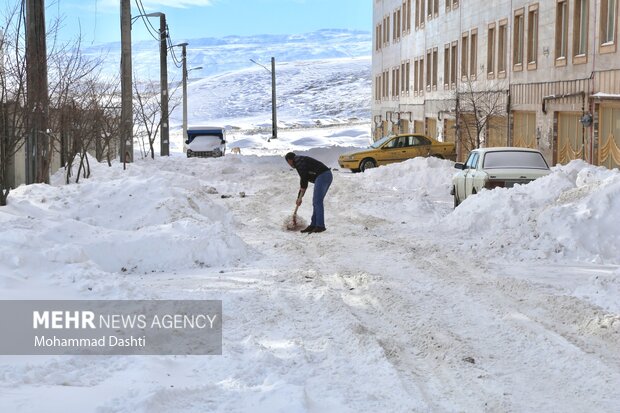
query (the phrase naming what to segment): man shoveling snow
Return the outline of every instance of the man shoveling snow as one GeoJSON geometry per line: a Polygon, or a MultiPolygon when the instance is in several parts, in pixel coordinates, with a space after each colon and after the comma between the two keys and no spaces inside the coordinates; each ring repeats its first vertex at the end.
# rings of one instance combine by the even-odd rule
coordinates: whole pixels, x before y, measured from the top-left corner
{"type": "Polygon", "coordinates": [[[333,180],[333,176],[329,168],[321,162],[313,158],[304,156],[297,156],[294,152],[290,152],[285,155],[286,162],[297,171],[300,176],[300,188],[296,202],[297,208],[301,205],[303,197],[308,186],[308,182],[314,183],[313,202],[313,212],[310,225],[301,231],[303,233],[319,233],[326,230],[324,219],[324,207],[323,202],[326,194],[333,180]]]}

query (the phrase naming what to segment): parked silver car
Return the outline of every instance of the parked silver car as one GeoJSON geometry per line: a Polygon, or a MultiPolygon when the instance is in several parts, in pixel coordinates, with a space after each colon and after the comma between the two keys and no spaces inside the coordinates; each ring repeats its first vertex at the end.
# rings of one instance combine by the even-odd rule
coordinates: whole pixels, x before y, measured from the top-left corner
{"type": "Polygon", "coordinates": [[[454,208],[469,196],[477,193],[484,188],[489,189],[500,187],[510,188],[516,184],[525,184],[550,173],[549,166],[540,151],[526,148],[508,147],[475,148],[469,155],[465,163],[456,163],[455,168],[461,170],[453,176],[453,185],[451,193],[454,197],[454,208]]]}

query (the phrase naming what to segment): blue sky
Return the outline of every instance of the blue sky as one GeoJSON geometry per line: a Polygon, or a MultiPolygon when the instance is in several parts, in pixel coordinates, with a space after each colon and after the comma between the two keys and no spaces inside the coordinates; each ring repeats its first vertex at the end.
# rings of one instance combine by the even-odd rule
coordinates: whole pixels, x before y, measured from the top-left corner
{"type": "MultiPolygon", "coordinates": [[[[165,12],[173,41],[184,39],[207,37],[220,37],[229,35],[288,34],[304,33],[322,29],[348,29],[372,31],[372,2],[367,0],[141,0],[147,12],[165,12]]],[[[62,14],[64,20],[61,39],[66,40],[77,36],[81,30],[84,45],[120,41],[120,0],[46,0],[46,16],[48,21],[62,14]]],[[[138,20],[133,27],[131,40],[146,40],[151,38],[146,30],[142,21],[138,20]]],[[[136,0],[132,0],[132,17],[140,14],[136,5],[136,0]]],[[[150,18],[154,27],[159,27],[159,18],[150,18]]]]}

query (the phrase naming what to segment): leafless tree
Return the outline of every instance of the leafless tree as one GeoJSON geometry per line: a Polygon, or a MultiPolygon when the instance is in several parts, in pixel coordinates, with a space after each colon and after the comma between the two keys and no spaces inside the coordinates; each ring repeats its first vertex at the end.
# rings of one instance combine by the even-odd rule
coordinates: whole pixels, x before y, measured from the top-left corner
{"type": "MultiPolygon", "coordinates": [[[[110,166],[115,140],[118,136],[118,81],[104,79],[99,72],[103,58],[87,58],[81,51],[81,36],[69,43],[59,43],[57,36],[61,22],[61,18],[49,23],[47,32],[48,46],[48,84],[49,104],[48,123],[50,147],[43,164],[50,165],[53,154],[61,153],[61,164],[67,166],[67,183],[71,174],[72,166],[77,158],[79,173],[77,177],[89,175],[88,150],[98,152],[100,160],[105,155],[110,166]]],[[[0,40],[0,205],[5,205],[11,187],[15,185],[15,156],[25,146],[27,133],[25,126],[28,118],[26,99],[26,74],[24,12],[22,2],[15,1],[11,9],[3,10],[1,26],[4,35],[0,40]]]]}
{"type": "MultiPolygon", "coordinates": [[[[154,160],[154,143],[160,132],[161,107],[160,90],[158,83],[152,81],[144,82],[140,82],[134,73],[134,122],[136,126],[136,135],[139,140],[142,157],[144,158],[149,156],[154,160]]],[[[180,103],[177,97],[178,85],[169,92],[169,116],[180,103]]]]}
{"type": "MultiPolygon", "coordinates": [[[[462,150],[467,152],[473,149],[481,147],[485,141],[485,136],[493,126],[492,121],[495,117],[506,116],[507,94],[507,90],[502,84],[498,84],[491,88],[487,82],[468,80],[464,82],[461,82],[456,92],[456,108],[459,134],[458,132],[457,138],[462,150]]],[[[483,75],[478,76],[481,79],[483,75]]]]}
{"type": "Polygon", "coordinates": [[[16,153],[26,144],[24,119],[26,114],[26,67],[24,53],[25,41],[23,35],[23,10],[17,6],[12,9],[8,10],[2,25],[4,32],[0,37],[0,171],[0,206],[5,206],[10,190],[14,183],[14,168],[13,164],[16,153]]]}

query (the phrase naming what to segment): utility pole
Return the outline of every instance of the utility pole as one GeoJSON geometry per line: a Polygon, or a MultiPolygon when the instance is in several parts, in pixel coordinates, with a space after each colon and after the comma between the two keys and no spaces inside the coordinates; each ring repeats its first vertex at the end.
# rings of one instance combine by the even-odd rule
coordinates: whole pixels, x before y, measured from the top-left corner
{"type": "Polygon", "coordinates": [[[160,156],[169,156],[169,115],[168,111],[169,105],[168,87],[167,66],[167,35],[166,18],[164,13],[160,13],[160,78],[161,100],[161,116],[160,127],[161,131],[160,148],[160,156]]]}
{"type": "Polygon", "coordinates": [[[187,70],[187,58],[186,47],[189,45],[186,42],[171,46],[172,47],[182,47],[182,82],[183,104],[183,143],[187,138],[188,114],[188,106],[187,87],[188,73],[193,70],[198,70],[203,68],[200,66],[187,70]]]}
{"type": "Polygon", "coordinates": [[[186,48],[189,43],[181,43],[182,49],[182,76],[183,110],[183,134],[182,141],[184,142],[188,137],[187,133],[188,121],[188,110],[187,87],[187,81],[188,73],[187,69],[186,48]]]}
{"type": "Polygon", "coordinates": [[[276,103],[276,82],[275,63],[275,59],[273,56],[271,59],[271,66],[272,88],[272,139],[277,139],[277,126],[276,103]]]}
{"type": "Polygon", "coordinates": [[[49,97],[48,92],[47,69],[46,34],[45,27],[44,0],[26,0],[26,52],[28,129],[29,133],[26,144],[26,178],[27,184],[38,183],[49,183],[49,139],[47,134],[49,97]]]}
{"type": "Polygon", "coordinates": [[[182,82],[183,104],[183,133],[182,140],[184,143],[187,138],[187,129],[188,123],[187,119],[188,115],[187,86],[187,79],[188,73],[187,69],[186,52],[186,48],[189,43],[182,43],[177,46],[182,46],[182,82]]]}
{"type": "Polygon", "coordinates": [[[262,67],[266,70],[271,73],[272,98],[272,137],[267,140],[269,141],[272,139],[277,139],[277,126],[276,103],[276,84],[275,63],[275,59],[273,56],[271,59],[271,71],[268,68],[252,59],[249,60],[255,64],[262,67]]]}
{"type": "Polygon", "coordinates": [[[124,166],[128,162],[133,162],[133,130],[132,85],[132,68],[131,45],[131,4],[130,0],[121,0],[121,101],[120,150],[120,159],[124,166]]]}

